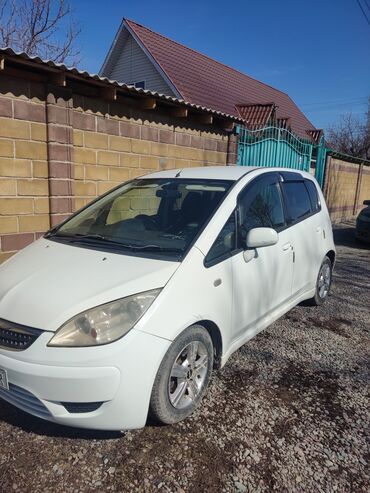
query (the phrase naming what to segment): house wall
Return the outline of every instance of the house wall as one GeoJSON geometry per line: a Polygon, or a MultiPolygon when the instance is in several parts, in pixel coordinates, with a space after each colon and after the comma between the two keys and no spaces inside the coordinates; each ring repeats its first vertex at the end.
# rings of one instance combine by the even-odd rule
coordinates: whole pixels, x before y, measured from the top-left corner
{"type": "Polygon", "coordinates": [[[114,80],[125,83],[132,84],[135,82],[145,81],[145,88],[163,94],[174,96],[173,92],[155,67],[151,62],[135,40],[129,34],[123,45],[122,50],[116,61],[114,66],[110,70],[109,77],[114,80]]]}
{"type": "Polygon", "coordinates": [[[195,166],[234,164],[236,159],[236,141],[228,142],[228,133],[212,125],[199,124],[192,116],[185,118],[172,118],[159,108],[154,110],[142,110],[125,102],[107,102],[92,91],[92,96],[81,95],[81,87],[58,87],[0,74],[0,263],[36,239],[44,232],[99,195],[127,180],[157,170],[195,166]]]}
{"type": "Polygon", "coordinates": [[[331,218],[333,222],[338,222],[355,218],[362,208],[364,200],[370,198],[370,167],[359,164],[349,162],[342,159],[333,158],[329,157],[326,166],[326,174],[324,192],[331,218]]]}

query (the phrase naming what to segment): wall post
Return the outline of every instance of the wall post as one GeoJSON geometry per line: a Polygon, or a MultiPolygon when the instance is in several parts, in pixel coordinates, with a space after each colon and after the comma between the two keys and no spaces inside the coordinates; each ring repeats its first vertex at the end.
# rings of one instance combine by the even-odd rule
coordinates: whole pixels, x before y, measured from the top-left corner
{"type": "Polygon", "coordinates": [[[359,166],[357,179],[356,188],[354,205],[353,214],[356,215],[357,215],[357,211],[359,206],[359,198],[360,194],[362,177],[363,169],[363,164],[360,164],[359,166]]]}
{"type": "Polygon", "coordinates": [[[50,223],[52,227],[68,217],[73,211],[73,182],[74,178],[73,161],[73,139],[72,116],[73,102],[72,91],[63,87],[47,86],[46,107],[47,137],[47,142],[49,182],[50,223]]]}

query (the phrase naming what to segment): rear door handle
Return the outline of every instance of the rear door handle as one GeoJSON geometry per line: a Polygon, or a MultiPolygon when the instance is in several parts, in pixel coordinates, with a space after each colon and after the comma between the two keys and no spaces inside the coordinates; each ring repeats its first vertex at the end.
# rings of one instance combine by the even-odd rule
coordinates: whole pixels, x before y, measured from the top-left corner
{"type": "Polygon", "coordinates": [[[291,244],[292,243],[285,243],[287,244],[283,245],[283,251],[286,251],[293,248],[291,244]]]}
{"type": "Polygon", "coordinates": [[[317,228],[316,226],[316,231],[317,233],[321,233],[321,228],[319,225],[317,228]]]}

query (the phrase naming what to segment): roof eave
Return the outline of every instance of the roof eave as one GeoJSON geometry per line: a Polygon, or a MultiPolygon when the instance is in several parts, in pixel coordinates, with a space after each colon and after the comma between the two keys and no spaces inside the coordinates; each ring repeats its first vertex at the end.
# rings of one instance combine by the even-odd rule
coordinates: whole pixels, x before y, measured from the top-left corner
{"type": "Polygon", "coordinates": [[[84,83],[100,87],[102,90],[109,89],[112,91],[119,91],[123,94],[130,95],[136,98],[152,98],[168,106],[181,106],[187,108],[193,113],[202,114],[206,113],[224,121],[226,120],[235,124],[243,123],[243,119],[225,113],[198,105],[170,96],[124,84],[113,80],[83,71],[78,70],[76,67],[68,67],[63,64],[54,62],[50,60],[44,60],[37,56],[31,56],[23,52],[15,52],[11,47],[0,48],[0,66],[6,73],[7,61],[8,60],[20,67],[32,71],[36,70],[45,74],[49,73],[55,83],[57,79],[59,84],[66,85],[68,80],[77,80],[84,83]]]}

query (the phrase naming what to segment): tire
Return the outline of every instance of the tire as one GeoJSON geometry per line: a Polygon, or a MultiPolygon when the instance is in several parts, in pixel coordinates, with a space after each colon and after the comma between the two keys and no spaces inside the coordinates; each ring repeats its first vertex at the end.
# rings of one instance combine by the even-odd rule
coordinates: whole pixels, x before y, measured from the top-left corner
{"type": "Polygon", "coordinates": [[[312,306],[319,306],[323,304],[326,300],[330,291],[332,280],[332,264],[330,259],[326,256],[323,261],[320,268],[316,283],[316,287],[315,296],[307,302],[312,306]]]}
{"type": "Polygon", "coordinates": [[[173,424],[182,420],[189,416],[198,406],[207,389],[211,376],[213,365],[213,346],[211,337],[205,328],[200,325],[193,325],[180,334],[173,342],[166,353],[158,370],[153,387],[151,397],[149,409],[149,416],[155,421],[162,424],[173,424]]]}

